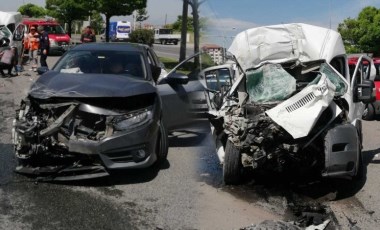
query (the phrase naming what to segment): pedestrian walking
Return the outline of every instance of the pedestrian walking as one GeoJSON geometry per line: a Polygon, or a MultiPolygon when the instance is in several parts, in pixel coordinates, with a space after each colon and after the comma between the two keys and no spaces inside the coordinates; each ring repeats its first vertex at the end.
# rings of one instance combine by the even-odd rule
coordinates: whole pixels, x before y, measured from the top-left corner
{"type": "Polygon", "coordinates": [[[87,26],[81,36],[80,42],[81,41],[83,43],[96,42],[96,38],[94,30],[90,27],[92,26],[87,26]]]}
{"type": "Polygon", "coordinates": [[[27,39],[29,52],[29,63],[33,64],[32,65],[32,71],[36,71],[37,69],[38,63],[38,59],[37,54],[38,56],[39,42],[40,37],[35,27],[32,26],[30,29],[30,33],[27,35],[27,39]]]}
{"type": "Polygon", "coordinates": [[[43,26],[39,26],[38,25],[37,30],[39,34],[39,41],[40,59],[40,63],[42,67],[48,67],[46,60],[49,52],[49,40],[48,33],[45,31],[43,26]]]}

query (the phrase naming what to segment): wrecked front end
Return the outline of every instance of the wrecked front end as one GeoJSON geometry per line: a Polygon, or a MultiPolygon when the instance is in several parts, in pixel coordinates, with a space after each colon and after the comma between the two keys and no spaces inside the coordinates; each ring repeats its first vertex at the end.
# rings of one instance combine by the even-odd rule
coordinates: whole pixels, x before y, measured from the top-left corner
{"type": "MultiPolygon", "coordinates": [[[[161,104],[155,89],[149,83],[129,82],[129,84],[140,89],[141,94],[135,94],[133,90],[117,92],[108,84],[112,93],[105,93],[104,86],[96,82],[104,91],[96,91],[89,82],[84,90],[79,89],[80,85],[71,88],[66,86],[60,90],[56,88],[52,94],[53,82],[49,79],[49,83],[42,84],[40,79],[28,95],[21,103],[21,107],[16,111],[16,117],[13,122],[12,136],[15,148],[15,154],[18,161],[16,172],[39,177],[43,180],[68,180],[85,179],[106,176],[114,169],[143,168],[150,166],[157,160],[156,149],[159,132],[161,111],[161,104]],[[96,92],[103,97],[91,97],[89,91],[96,92]],[[73,95],[68,89],[72,89],[77,93],[73,95]]],[[[108,81],[112,83],[112,78],[108,77],[108,81]]]]}
{"type": "Polygon", "coordinates": [[[258,171],[269,171],[280,172],[295,171],[299,173],[318,171],[322,176],[336,176],[340,177],[353,176],[357,173],[357,169],[360,145],[357,128],[351,124],[347,116],[349,107],[345,98],[348,88],[347,82],[328,64],[321,60],[302,63],[298,62],[288,62],[280,64],[266,63],[257,68],[246,71],[245,76],[234,93],[228,97],[224,106],[211,120],[217,137],[217,146],[224,146],[225,152],[219,156],[224,165],[225,171],[225,182],[234,183],[238,180],[240,171],[239,167],[249,168],[258,171]],[[239,152],[238,163],[231,164],[231,152],[239,152]]]}

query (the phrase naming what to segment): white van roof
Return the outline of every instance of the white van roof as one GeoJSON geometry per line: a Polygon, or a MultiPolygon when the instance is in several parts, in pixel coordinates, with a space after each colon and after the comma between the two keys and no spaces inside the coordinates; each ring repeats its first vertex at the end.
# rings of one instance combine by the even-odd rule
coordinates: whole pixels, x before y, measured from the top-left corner
{"type": "Polygon", "coordinates": [[[338,55],[346,54],[342,39],[340,34],[334,30],[316,26],[300,23],[294,23],[292,24],[284,24],[254,28],[242,32],[237,35],[228,50],[235,56],[244,70],[257,67],[266,62],[277,63],[281,63],[293,60],[298,60],[302,62],[323,59],[330,63],[332,58],[338,55]]]}
{"type": "Polygon", "coordinates": [[[21,23],[22,19],[22,16],[20,12],[8,12],[0,11],[0,25],[4,25],[7,26],[9,24],[13,23],[17,25],[17,24],[21,23]]]}

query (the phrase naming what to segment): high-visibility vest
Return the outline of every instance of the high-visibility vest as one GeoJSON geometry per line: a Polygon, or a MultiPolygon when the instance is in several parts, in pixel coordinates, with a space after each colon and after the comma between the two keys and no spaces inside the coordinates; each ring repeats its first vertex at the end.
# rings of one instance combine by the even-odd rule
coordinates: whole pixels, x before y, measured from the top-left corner
{"type": "Polygon", "coordinates": [[[33,34],[31,33],[29,33],[28,36],[29,49],[32,50],[37,50],[39,47],[39,35],[37,32],[33,34]]]}

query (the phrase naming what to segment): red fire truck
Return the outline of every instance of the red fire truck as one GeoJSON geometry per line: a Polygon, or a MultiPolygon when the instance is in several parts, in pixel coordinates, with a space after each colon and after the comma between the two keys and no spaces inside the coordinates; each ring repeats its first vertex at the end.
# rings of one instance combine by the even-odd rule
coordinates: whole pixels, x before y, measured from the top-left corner
{"type": "MultiPolygon", "coordinates": [[[[27,26],[27,33],[31,32],[30,31],[30,27],[35,26],[33,27],[43,26],[45,31],[48,33],[50,45],[50,54],[53,53],[58,53],[62,54],[69,48],[70,44],[70,38],[59,23],[53,19],[38,19],[27,18],[23,19],[23,24],[27,26]]],[[[25,43],[25,48],[27,53],[27,48],[25,43]]]]}

